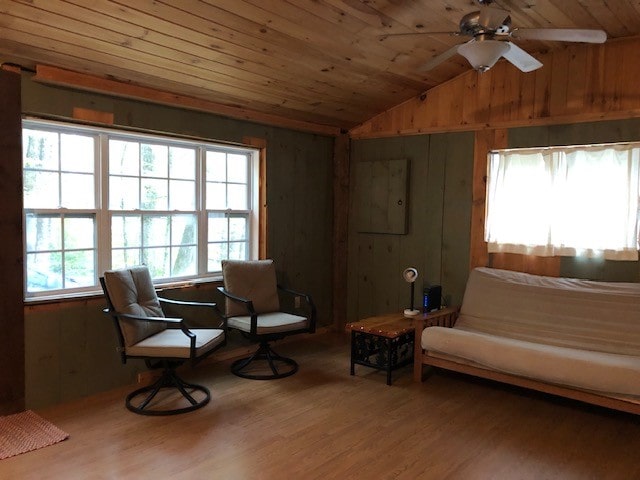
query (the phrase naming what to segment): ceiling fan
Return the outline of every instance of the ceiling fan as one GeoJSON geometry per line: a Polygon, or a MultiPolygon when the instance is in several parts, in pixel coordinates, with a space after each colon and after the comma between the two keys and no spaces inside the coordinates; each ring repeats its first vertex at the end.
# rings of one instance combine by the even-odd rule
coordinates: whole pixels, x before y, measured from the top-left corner
{"type": "Polygon", "coordinates": [[[514,43],[510,39],[597,43],[604,43],[607,38],[606,31],[595,29],[535,28],[527,29],[512,28],[511,23],[510,12],[501,8],[489,6],[492,0],[477,0],[480,5],[480,10],[469,13],[463,16],[459,24],[459,31],[451,32],[415,32],[383,35],[382,39],[393,36],[420,35],[435,35],[444,34],[449,35],[471,37],[466,43],[453,46],[441,54],[434,57],[419,70],[424,71],[430,70],[457,54],[464,56],[477,72],[484,72],[490,69],[500,58],[504,58],[523,72],[529,72],[542,67],[542,63],[514,43]]]}

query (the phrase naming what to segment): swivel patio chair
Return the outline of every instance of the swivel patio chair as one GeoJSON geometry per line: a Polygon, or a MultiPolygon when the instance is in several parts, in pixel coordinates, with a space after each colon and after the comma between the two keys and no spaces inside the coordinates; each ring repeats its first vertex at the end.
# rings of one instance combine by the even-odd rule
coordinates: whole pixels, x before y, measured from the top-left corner
{"type": "Polygon", "coordinates": [[[275,267],[272,260],[247,261],[225,260],[222,264],[224,287],[217,287],[225,297],[225,311],[223,315],[227,322],[228,328],[239,330],[245,336],[259,344],[259,348],[251,356],[237,360],[231,364],[231,372],[243,378],[264,380],[281,378],[294,374],[298,369],[298,364],[292,359],[279,355],[272,349],[270,342],[301,333],[314,333],[316,326],[316,308],[310,296],[281,286],[277,284],[275,267]],[[287,304],[292,308],[281,308],[281,299],[287,304]]]}
{"type": "Polygon", "coordinates": [[[123,364],[129,359],[144,359],[148,368],[162,368],[162,374],[153,384],[137,389],[126,396],[125,405],[130,411],[145,415],[170,415],[188,412],[202,407],[210,401],[210,392],[206,387],[185,382],[177,375],[176,368],[187,361],[193,364],[226,344],[226,329],[216,313],[216,305],[212,303],[187,302],[158,298],[149,272],[145,265],[126,269],[106,271],[100,280],[106,299],[108,308],[103,311],[112,317],[117,332],[118,348],[123,364]],[[217,328],[188,329],[183,319],[165,317],[160,302],[210,309],[217,328]],[[161,390],[168,394],[159,396],[161,390]],[[176,408],[166,408],[167,403],[176,408]]]}

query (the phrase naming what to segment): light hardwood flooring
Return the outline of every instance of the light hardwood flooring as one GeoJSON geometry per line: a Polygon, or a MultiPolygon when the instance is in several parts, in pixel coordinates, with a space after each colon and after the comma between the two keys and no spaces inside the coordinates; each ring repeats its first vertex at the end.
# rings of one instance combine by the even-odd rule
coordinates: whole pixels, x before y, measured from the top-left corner
{"type": "Polygon", "coordinates": [[[199,411],[172,417],[146,417],[127,412],[122,401],[131,386],[37,412],[71,435],[66,442],[0,461],[0,479],[17,479],[395,479],[640,479],[640,418],[445,372],[435,372],[421,384],[413,384],[410,367],[396,372],[393,385],[387,387],[385,374],[357,365],[356,376],[349,376],[349,343],[347,335],[310,335],[275,349],[296,358],[301,368],[295,376],[273,381],[251,381],[230,375],[227,362],[200,366],[188,377],[212,388],[212,402],[199,411]]]}

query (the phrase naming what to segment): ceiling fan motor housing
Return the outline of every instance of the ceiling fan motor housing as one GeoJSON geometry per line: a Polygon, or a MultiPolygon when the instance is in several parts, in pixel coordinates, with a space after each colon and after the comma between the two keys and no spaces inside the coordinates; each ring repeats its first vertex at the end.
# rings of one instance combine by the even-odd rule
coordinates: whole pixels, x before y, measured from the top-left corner
{"type": "Polygon", "coordinates": [[[459,25],[460,34],[473,37],[477,37],[478,35],[495,34],[508,34],[511,27],[511,19],[508,15],[499,26],[493,27],[481,24],[481,11],[476,11],[465,15],[461,18],[459,25]]]}

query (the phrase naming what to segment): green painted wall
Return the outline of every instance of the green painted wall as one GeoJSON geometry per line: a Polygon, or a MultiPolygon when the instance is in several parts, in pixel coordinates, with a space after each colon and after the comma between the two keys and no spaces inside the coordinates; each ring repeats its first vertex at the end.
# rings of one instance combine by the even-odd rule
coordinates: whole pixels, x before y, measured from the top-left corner
{"type": "MultiPolygon", "coordinates": [[[[279,279],[282,283],[311,294],[317,304],[320,326],[331,324],[332,220],[332,190],[333,138],[220,117],[214,115],[41,85],[23,76],[22,93],[23,114],[71,119],[74,107],[114,112],[115,125],[157,132],[173,133],[220,141],[239,142],[246,136],[264,138],[267,142],[268,255],[276,261],[279,279]]],[[[115,334],[109,319],[101,314],[104,303],[100,297],[83,301],[64,302],[53,305],[34,305],[25,307],[26,377],[26,408],[37,408],[133,382],[137,371],[144,369],[140,361],[123,367],[115,350],[115,334]]],[[[175,292],[175,297],[216,298],[213,284],[175,292]]],[[[232,344],[241,342],[232,337],[232,344]]]]}
{"type": "MultiPolygon", "coordinates": [[[[359,233],[354,221],[349,221],[348,288],[348,305],[347,320],[351,321],[382,313],[401,311],[409,306],[410,289],[402,277],[403,270],[409,266],[417,268],[419,275],[416,285],[415,304],[421,306],[423,285],[440,284],[447,304],[457,304],[461,302],[468,274],[469,254],[474,133],[465,132],[353,141],[351,147],[351,193],[358,188],[354,165],[359,162],[405,159],[409,159],[408,206],[408,234],[359,233]]],[[[358,219],[358,203],[352,194],[349,219],[358,219]]]]}

